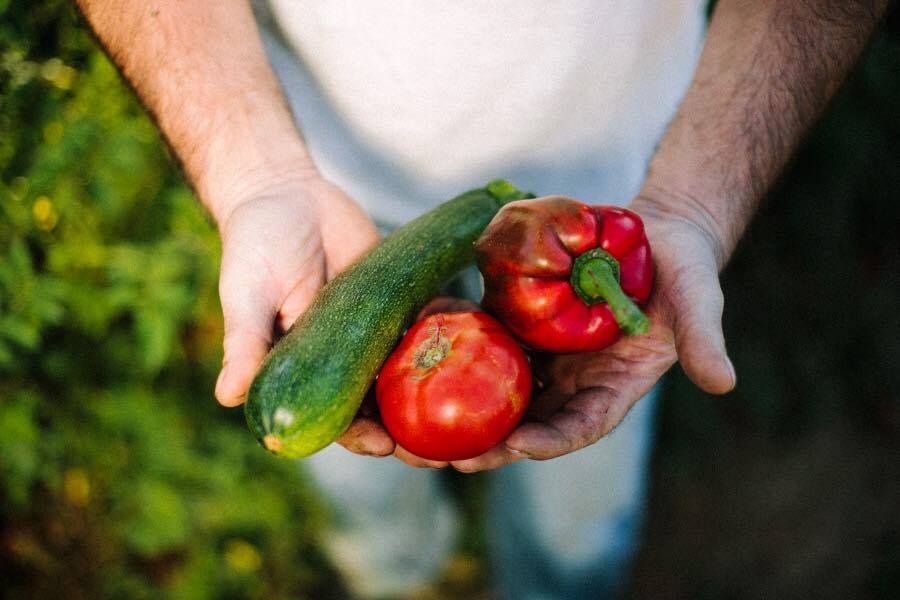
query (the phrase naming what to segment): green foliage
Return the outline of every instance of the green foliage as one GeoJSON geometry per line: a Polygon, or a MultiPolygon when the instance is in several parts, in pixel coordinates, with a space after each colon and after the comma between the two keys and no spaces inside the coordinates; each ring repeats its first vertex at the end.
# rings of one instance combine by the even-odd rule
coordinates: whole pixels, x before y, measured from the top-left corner
{"type": "MultiPolygon", "coordinates": [[[[334,576],[315,549],[316,532],[326,518],[312,490],[292,466],[257,449],[238,412],[217,408],[210,395],[220,356],[221,322],[215,291],[219,246],[214,230],[173,167],[152,125],[65,1],[0,2],[0,594],[13,598],[334,598],[334,576]]],[[[881,36],[754,225],[726,274],[726,331],[740,376],[739,389],[726,400],[708,400],[677,376],[664,412],[657,488],[662,496],[649,528],[644,580],[652,590],[634,597],[699,596],[717,582],[728,596],[754,595],[761,585],[810,586],[836,565],[887,599],[897,587],[896,483],[891,485],[900,419],[900,318],[900,244],[898,240],[900,172],[900,13],[895,9],[889,36],[881,36]],[[822,522],[842,525],[829,548],[819,545],[822,522]],[[765,574],[746,568],[749,555],[760,565],[784,565],[765,574]],[[829,446],[809,441],[804,432],[825,431],[829,446]],[[851,430],[841,443],[831,424],[851,430]],[[816,531],[790,533],[805,521],[816,531]],[[786,497],[780,513],[766,504],[786,497]],[[811,501],[796,500],[804,489],[811,501]]],[[[480,488],[468,478],[460,486],[476,519],[480,488]]],[[[481,531],[473,528],[465,544],[483,555],[481,531]]]]}
{"type": "Polygon", "coordinates": [[[218,408],[210,394],[221,355],[221,320],[215,291],[219,251],[217,234],[172,165],[154,127],[65,2],[0,3],[0,384],[0,577],[12,597],[124,598],[323,597],[316,586],[328,581],[328,570],[315,550],[316,526],[325,519],[316,497],[293,465],[270,457],[256,446],[239,413],[218,408]]]}

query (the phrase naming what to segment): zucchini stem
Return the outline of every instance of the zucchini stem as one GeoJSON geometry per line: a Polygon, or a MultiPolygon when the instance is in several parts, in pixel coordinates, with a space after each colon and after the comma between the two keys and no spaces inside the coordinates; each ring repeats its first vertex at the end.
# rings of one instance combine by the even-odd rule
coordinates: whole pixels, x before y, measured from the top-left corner
{"type": "Polygon", "coordinates": [[[525,199],[531,199],[536,197],[533,193],[521,191],[508,181],[501,179],[494,179],[486,185],[487,192],[503,205],[513,201],[525,199]]]}

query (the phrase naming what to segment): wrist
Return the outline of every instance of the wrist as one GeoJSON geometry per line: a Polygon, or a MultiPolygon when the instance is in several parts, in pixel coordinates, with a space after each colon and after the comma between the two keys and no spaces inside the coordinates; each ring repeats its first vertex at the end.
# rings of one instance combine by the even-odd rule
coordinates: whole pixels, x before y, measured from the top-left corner
{"type": "Polygon", "coordinates": [[[286,160],[278,163],[245,165],[231,172],[215,177],[215,181],[209,181],[202,189],[198,187],[198,193],[219,228],[223,228],[230,216],[243,204],[258,198],[278,196],[295,198],[303,196],[302,188],[313,184],[321,176],[312,164],[301,160],[286,160]]]}
{"type": "Polygon", "coordinates": [[[197,145],[188,152],[178,152],[183,160],[185,170],[201,201],[221,227],[233,211],[243,202],[286,186],[318,177],[318,172],[295,126],[291,115],[281,98],[266,94],[246,94],[221,106],[206,121],[206,143],[197,145]]]}
{"type": "Polygon", "coordinates": [[[662,224],[674,222],[693,228],[706,240],[720,270],[725,266],[736,244],[738,228],[709,208],[713,203],[704,201],[694,195],[672,187],[662,187],[657,183],[648,180],[628,207],[639,214],[650,230],[657,223],[662,224]]]}

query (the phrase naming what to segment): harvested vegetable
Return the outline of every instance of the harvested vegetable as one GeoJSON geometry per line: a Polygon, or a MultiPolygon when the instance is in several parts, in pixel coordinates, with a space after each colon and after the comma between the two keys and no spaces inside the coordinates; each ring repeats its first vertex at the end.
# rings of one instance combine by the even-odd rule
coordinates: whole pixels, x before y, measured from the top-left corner
{"type": "Polygon", "coordinates": [[[248,425],[266,450],[293,459],[311,454],[333,442],[350,424],[381,365],[417,312],[451,277],[474,260],[473,243],[504,203],[531,196],[498,179],[484,188],[463,193],[399,229],[354,265],[322,288],[311,306],[269,353],[250,388],[245,408],[248,425]]]}
{"type": "Polygon", "coordinates": [[[640,217],[627,209],[607,206],[590,206],[565,197],[546,197],[509,203],[489,225],[476,244],[477,262],[485,280],[484,308],[496,316],[531,348],[558,353],[599,350],[615,342],[622,331],[631,336],[646,332],[650,322],[635,303],[645,303],[650,294],[653,278],[651,250],[640,217]]]}
{"type": "Polygon", "coordinates": [[[385,363],[376,382],[376,397],[384,426],[400,446],[422,458],[441,461],[462,460],[480,455],[506,438],[524,414],[531,393],[531,374],[527,356],[503,325],[483,312],[436,313],[420,321],[411,328],[385,363]]]}

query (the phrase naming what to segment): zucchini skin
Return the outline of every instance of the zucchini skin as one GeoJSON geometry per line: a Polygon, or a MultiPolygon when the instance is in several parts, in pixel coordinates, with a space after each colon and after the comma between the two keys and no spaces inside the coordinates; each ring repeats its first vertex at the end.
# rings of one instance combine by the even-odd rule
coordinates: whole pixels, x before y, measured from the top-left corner
{"type": "Polygon", "coordinates": [[[500,208],[508,201],[532,197],[502,180],[494,180],[484,188],[474,189],[446,202],[400,228],[351,267],[323,287],[310,307],[270,351],[248,392],[245,411],[248,426],[266,450],[287,458],[303,458],[329,445],[347,429],[383,363],[418,311],[461,269],[474,262],[474,243],[500,208]]]}

